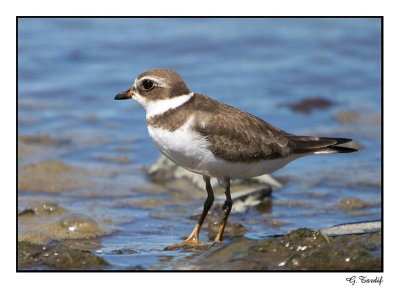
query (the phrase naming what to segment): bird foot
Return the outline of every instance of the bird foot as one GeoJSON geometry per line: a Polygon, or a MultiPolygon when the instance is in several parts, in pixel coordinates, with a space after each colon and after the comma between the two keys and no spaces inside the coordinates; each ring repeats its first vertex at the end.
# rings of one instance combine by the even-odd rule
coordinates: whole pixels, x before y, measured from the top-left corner
{"type": "Polygon", "coordinates": [[[185,249],[193,248],[208,247],[213,247],[218,245],[222,243],[221,242],[217,242],[201,243],[198,241],[189,240],[185,240],[185,241],[175,244],[170,245],[163,249],[165,251],[180,249],[180,248],[185,249]]]}

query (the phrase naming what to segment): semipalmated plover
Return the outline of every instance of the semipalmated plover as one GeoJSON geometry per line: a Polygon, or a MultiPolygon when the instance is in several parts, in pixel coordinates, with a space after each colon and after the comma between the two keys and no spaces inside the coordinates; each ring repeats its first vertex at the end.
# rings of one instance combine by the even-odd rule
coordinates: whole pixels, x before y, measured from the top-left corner
{"type": "Polygon", "coordinates": [[[133,99],[142,105],[146,112],[146,120],[149,134],[162,153],[178,165],[190,171],[203,175],[208,196],[204,204],[204,208],[200,218],[193,231],[185,241],[166,247],[172,249],[183,246],[200,246],[205,245],[199,242],[199,232],[206,216],[214,201],[213,191],[210,182],[210,177],[215,177],[224,185],[226,198],[222,211],[222,217],[218,234],[213,242],[217,243],[221,242],[224,230],[232,205],[230,193],[230,179],[248,178],[274,172],[294,160],[304,156],[316,154],[345,153],[357,151],[357,149],[348,144],[353,140],[345,138],[334,138],[294,135],[277,128],[257,117],[235,108],[217,101],[205,95],[190,91],[183,79],[177,72],[166,69],[153,69],[139,75],[135,80],[131,88],[115,96],[115,100],[133,99]]]}

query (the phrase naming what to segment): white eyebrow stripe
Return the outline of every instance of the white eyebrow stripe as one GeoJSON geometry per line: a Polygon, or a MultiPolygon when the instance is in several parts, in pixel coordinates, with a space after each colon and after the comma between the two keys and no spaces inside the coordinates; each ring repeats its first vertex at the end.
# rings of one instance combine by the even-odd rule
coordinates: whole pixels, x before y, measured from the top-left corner
{"type": "Polygon", "coordinates": [[[169,86],[165,84],[164,79],[165,78],[159,78],[148,76],[144,76],[139,79],[136,78],[135,81],[135,86],[136,84],[136,83],[144,79],[148,79],[156,83],[158,87],[169,88],[169,86]]]}

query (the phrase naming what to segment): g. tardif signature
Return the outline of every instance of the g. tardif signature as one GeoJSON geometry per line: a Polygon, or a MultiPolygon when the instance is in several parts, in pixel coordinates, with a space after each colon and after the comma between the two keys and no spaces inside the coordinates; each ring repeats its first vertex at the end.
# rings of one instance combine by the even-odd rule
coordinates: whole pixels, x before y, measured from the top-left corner
{"type": "Polygon", "coordinates": [[[350,282],[353,286],[354,285],[357,283],[376,283],[380,285],[383,281],[383,277],[381,276],[377,276],[374,278],[370,278],[367,276],[353,276],[346,278],[346,281],[350,282]]]}

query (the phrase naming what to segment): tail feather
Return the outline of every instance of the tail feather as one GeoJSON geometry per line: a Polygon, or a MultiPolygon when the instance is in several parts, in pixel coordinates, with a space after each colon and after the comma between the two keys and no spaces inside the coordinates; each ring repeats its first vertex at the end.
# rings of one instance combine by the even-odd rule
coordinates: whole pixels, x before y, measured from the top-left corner
{"type": "Polygon", "coordinates": [[[329,138],[337,141],[337,143],[336,144],[329,147],[326,149],[330,149],[338,153],[348,153],[355,152],[359,151],[361,147],[360,144],[357,143],[351,139],[343,138],[329,138]]]}
{"type": "Polygon", "coordinates": [[[355,142],[351,139],[345,138],[337,138],[321,137],[299,136],[288,136],[289,140],[293,142],[295,146],[295,153],[301,154],[306,153],[313,153],[317,154],[328,153],[349,153],[358,151],[360,149],[360,145],[355,142]]]}

